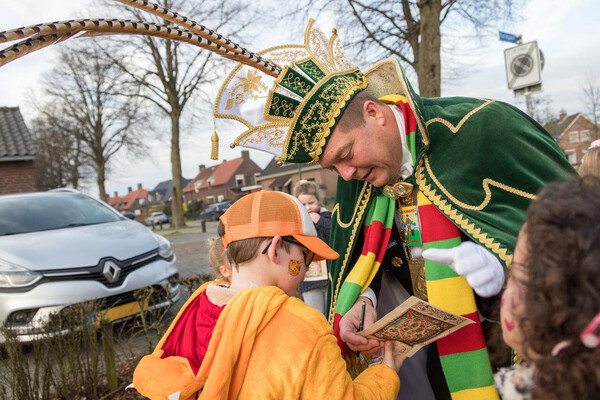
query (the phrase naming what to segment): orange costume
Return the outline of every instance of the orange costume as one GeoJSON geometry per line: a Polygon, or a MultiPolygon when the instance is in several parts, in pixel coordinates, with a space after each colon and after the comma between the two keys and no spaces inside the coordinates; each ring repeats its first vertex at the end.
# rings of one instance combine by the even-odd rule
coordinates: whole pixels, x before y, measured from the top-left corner
{"type": "Polygon", "coordinates": [[[398,375],[386,365],[376,365],[368,368],[353,381],[349,374],[332,331],[321,313],[297,299],[287,296],[281,289],[271,286],[249,288],[235,293],[227,287],[210,282],[198,289],[186,303],[152,353],[141,360],[134,374],[134,386],[143,395],[152,399],[178,398],[182,400],[193,399],[197,394],[199,399],[395,399],[400,386],[398,375]],[[196,326],[207,320],[202,312],[212,312],[215,319],[214,330],[209,334],[206,351],[197,351],[197,344],[206,339],[206,329],[194,338],[192,353],[181,346],[182,332],[197,332],[196,326]],[[203,298],[211,303],[202,305],[203,298]],[[170,354],[165,353],[165,348],[169,349],[170,354]]]}

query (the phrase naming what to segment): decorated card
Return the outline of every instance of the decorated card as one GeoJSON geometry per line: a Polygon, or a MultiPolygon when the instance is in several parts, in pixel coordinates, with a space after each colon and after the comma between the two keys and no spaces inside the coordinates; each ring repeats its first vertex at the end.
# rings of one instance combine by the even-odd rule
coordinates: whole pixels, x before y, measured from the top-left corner
{"type": "Polygon", "coordinates": [[[315,281],[320,280],[327,279],[327,268],[326,261],[315,261],[310,264],[308,269],[305,275],[304,281],[315,281]]]}
{"type": "Polygon", "coordinates": [[[418,217],[417,206],[407,206],[401,208],[400,230],[404,233],[406,239],[406,243],[410,246],[421,246],[422,244],[420,225],[418,217]]]}
{"type": "Polygon", "coordinates": [[[365,330],[358,332],[361,336],[383,340],[394,340],[394,350],[410,357],[423,347],[460,329],[474,322],[469,319],[443,310],[411,295],[406,301],[365,330]]]}

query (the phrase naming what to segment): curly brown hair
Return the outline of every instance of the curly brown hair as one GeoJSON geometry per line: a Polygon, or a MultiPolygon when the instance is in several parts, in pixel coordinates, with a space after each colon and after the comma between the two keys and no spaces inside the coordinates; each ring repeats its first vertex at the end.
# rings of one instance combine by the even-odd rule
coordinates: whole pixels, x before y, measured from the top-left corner
{"type": "Polygon", "coordinates": [[[525,299],[525,313],[519,318],[524,337],[523,347],[526,355],[530,349],[542,356],[535,361],[534,390],[531,396],[535,399],[574,399],[583,400],[600,398],[600,347],[593,349],[585,347],[578,336],[600,310],[600,179],[594,176],[588,176],[581,179],[577,178],[569,182],[553,183],[545,187],[528,209],[525,231],[527,235],[527,252],[526,261],[528,278],[525,299]],[[556,357],[551,355],[553,347],[561,341],[570,341],[570,345],[562,350],[556,357]]]}

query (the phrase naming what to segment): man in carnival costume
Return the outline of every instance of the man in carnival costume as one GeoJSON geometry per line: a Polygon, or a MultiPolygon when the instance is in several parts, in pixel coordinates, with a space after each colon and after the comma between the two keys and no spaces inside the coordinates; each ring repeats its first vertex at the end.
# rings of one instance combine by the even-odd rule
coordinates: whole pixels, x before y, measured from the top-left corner
{"type": "MultiPolygon", "coordinates": [[[[364,73],[347,63],[336,32],[329,39],[310,21],[302,44],[274,47],[255,54],[203,26],[161,6],[141,0],[116,0],[159,16],[167,24],[117,19],[88,19],[50,23],[0,32],[0,42],[22,39],[18,44],[0,51],[0,66],[38,49],[74,37],[114,34],[148,35],[189,43],[241,63],[230,73],[220,90],[214,106],[214,116],[238,120],[248,128],[232,144],[271,152],[281,162],[316,162],[340,174],[332,217],[331,246],[341,257],[329,265],[329,320],[351,365],[355,362],[353,349],[369,355],[377,352],[380,343],[357,336],[360,303],[367,302],[365,328],[381,316],[412,294],[448,311],[471,318],[477,322],[425,348],[406,361],[400,373],[403,384],[398,398],[415,399],[497,399],[487,347],[482,331],[477,305],[482,297],[496,296],[503,285],[505,268],[510,266],[518,232],[524,220],[525,209],[544,183],[568,179],[575,172],[549,134],[540,125],[513,106],[491,100],[470,98],[423,99],[413,91],[396,59],[383,60],[364,73]]],[[[213,158],[217,158],[218,136],[213,134],[213,158]]]]}
{"type": "Polygon", "coordinates": [[[237,119],[248,128],[233,144],[261,150],[277,155],[279,163],[318,163],[340,174],[332,220],[331,245],[341,256],[329,266],[329,321],[338,335],[342,351],[351,360],[355,349],[370,355],[377,352],[381,344],[356,335],[362,301],[367,303],[365,327],[380,317],[412,294],[446,310],[468,317],[478,322],[427,347],[405,363],[400,373],[403,384],[399,399],[496,399],[491,366],[476,303],[482,297],[493,297],[500,292],[527,206],[546,182],[569,179],[575,172],[549,134],[540,125],[513,106],[491,100],[468,98],[427,99],[419,97],[412,89],[396,60],[383,60],[365,73],[347,63],[335,31],[329,40],[311,22],[306,31],[304,45],[275,47],[259,54],[285,67],[275,79],[240,65],[232,71],[219,92],[214,109],[215,117],[237,119]]]}

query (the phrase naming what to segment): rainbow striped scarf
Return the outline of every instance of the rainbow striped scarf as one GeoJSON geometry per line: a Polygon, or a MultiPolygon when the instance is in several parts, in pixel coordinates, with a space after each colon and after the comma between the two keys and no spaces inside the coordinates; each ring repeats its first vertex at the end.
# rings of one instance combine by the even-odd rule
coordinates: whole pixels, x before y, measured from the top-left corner
{"type": "MultiPolygon", "coordinates": [[[[442,368],[453,400],[495,400],[500,399],[493,385],[493,376],[485,342],[475,302],[474,293],[466,281],[446,265],[434,263],[425,259],[425,275],[427,286],[428,300],[431,304],[448,311],[472,319],[475,323],[437,341],[442,368]]],[[[396,203],[383,196],[379,196],[370,204],[363,227],[365,239],[360,257],[342,284],[335,307],[334,330],[343,353],[348,363],[348,370],[355,375],[358,364],[353,352],[339,339],[339,320],[352,306],[361,293],[368,287],[379,268],[389,241],[396,203]]],[[[459,245],[461,241],[459,229],[419,191],[417,195],[417,204],[421,227],[421,234],[424,249],[433,248],[450,248],[459,245]]],[[[416,124],[414,116],[404,96],[386,96],[382,101],[397,103],[404,115],[408,145],[415,160],[414,147],[416,132],[416,124]]]]}
{"type": "MultiPolygon", "coordinates": [[[[428,301],[432,304],[445,310],[473,320],[476,324],[471,324],[444,338],[437,341],[438,350],[443,371],[453,400],[490,400],[499,398],[493,384],[493,375],[476,305],[473,291],[464,278],[456,274],[449,266],[425,260],[425,276],[427,285],[428,301]]],[[[424,249],[435,248],[451,248],[461,244],[460,230],[419,191],[417,195],[418,212],[421,222],[421,232],[424,249]]]]}

